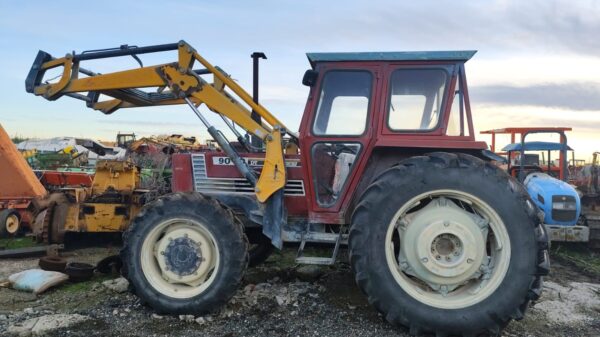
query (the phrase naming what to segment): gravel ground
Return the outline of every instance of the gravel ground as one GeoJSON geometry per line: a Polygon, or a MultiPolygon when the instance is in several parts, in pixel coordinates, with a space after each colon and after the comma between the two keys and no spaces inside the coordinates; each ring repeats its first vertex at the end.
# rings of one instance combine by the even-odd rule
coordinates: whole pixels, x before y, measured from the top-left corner
{"type": "MultiPolygon", "coordinates": [[[[103,286],[101,282],[115,278],[119,275],[96,275],[92,281],[75,284],[66,284],[38,296],[0,287],[0,336],[11,336],[10,331],[36,317],[59,314],[78,314],[90,318],[72,326],[42,333],[46,336],[289,336],[409,336],[405,329],[392,327],[370,306],[355,284],[348,264],[343,261],[332,267],[298,267],[293,263],[294,249],[286,249],[281,253],[275,254],[262,266],[248,270],[242,286],[230,303],[217,313],[206,317],[180,316],[158,316],[140,303],[136,297],[128,293],[118,293],[103,286]]],[[[529,310],[524,320],[512,323],[503,331],[503,336],[600,336],[600,275],[586,274],[564,261],[553,260],[552,273],[547,279],[546,290],[541,300],[529,310]]],[[[91,248],[64,253],[67,258],[74,261],[94,262],[114,253],[116,249],[91,248]]],[[[36,266],[37,259],[0,260],[0,280],[17,271],[36,266]]]]}

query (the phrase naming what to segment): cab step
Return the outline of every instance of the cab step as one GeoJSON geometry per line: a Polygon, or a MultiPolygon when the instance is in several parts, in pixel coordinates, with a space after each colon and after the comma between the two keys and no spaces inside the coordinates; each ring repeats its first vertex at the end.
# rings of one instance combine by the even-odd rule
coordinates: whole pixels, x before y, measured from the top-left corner
{"type": "Polygon", "coordinates": [[[325,265],[333,265],[336,260],[340,245],[344,237],[344,231],[341,227],[339,233],[327,233],[306,231],[302,233],[299,249],[295,261],[300,264],[325,265]],[[328,244],[334,244],[332,255],[330,257],[308,256],[303,255],[307,243],[328,244]]]}

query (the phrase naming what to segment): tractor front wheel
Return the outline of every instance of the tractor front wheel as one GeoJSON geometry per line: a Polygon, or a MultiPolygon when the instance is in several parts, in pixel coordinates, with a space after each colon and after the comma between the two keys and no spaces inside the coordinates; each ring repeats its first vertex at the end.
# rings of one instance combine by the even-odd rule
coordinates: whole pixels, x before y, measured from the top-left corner
{"type": "Polygon", "coordinates": [[[147,205],[134,220],[124,236],[124,247],[121,253],[124,266],[124,274],[129,280],[134,292],[143,301],[160,313],[169,314],[204,314],[217,310],[233,296],[240,283],[248,264],[248,243],[241,224],[229,209],[222,205],[216,200],[197,193],[176,193],[162,197],[147,205]]]}
{"type": "Polygon", "coordinates": [[[5,209],[0,212],[0,238],[7,238],[11,237],[16,236],[21,228],[21,225],[19,213],[14,209],[5,209]]]}
{"type": "Polygon", "coordinates": [[[366,190],[353,214],[349,242],[350,258],[358,284],[367,295],[369,300],[391,323],[408,326],[412,334],[461,335],[496,334],[513,318],[521,318],[530,300],[538,298],[541,287],[541,274],[547,273],[547,237],[537,218],[535,209],[520,184],[496,167],[471,156],[462,154],[435,153],[425,156],[410,158],[382,173],[366,190]]]}

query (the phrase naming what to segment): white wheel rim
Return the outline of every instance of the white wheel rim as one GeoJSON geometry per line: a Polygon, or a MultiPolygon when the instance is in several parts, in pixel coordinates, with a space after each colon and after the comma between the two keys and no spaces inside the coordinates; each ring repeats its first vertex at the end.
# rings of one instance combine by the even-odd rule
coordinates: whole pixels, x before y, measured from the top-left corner
{"type": "Polygon", "coordinates": [[[479,198],[464,192],[453,190],[434,190],[414,197],[397,211],[388,227],[385,244],[386,258],[388,266],[393,276],[402,289],[415,299],[425,304],[442,309],[459,309],[479,303],[488,297],[498,288],[505,276],[510,263],[510,241],[505,225],[493,208],[479,198]]]}
{"type": "Polygon", "coordinates": [[[162,294],[174,298],[182,299],[194,297],[202,293],[214,282],[220,265],[219,248],[214,237],[203,224],[195,220],[187,219],[172,219],[161,223],[153,228],[147,236],[142,245],[141,254],[141,263],[142,271],[147,280],[153,288],[162,294]],[[179,256],[185,256],[185,263],[179,263],[179,256]],[[180,268],[182,264],[186,268],[180,268]]]}
{"type": "Polygon", "coordinates": [[[5,225],[6,229],[9,234],[14,234],[18,231],[19,227],[19,220],[17,216],[14,214],[12,214],[7,217],[5,225]]]}

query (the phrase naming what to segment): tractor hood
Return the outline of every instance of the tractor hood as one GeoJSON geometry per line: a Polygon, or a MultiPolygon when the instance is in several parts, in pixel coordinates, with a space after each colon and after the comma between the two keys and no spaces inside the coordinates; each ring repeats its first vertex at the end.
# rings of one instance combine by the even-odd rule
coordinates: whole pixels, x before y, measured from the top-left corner
{"type": "Polygon", "coordinates": [[[528,175],[524,182],[524,184],[529,194],[535,203],[544,213],[544,220],[545,224],[568,226],[576,225],[581,209],[580,198],[576,190],[569,184],[544,173],[535,172],[528,175]]]}

